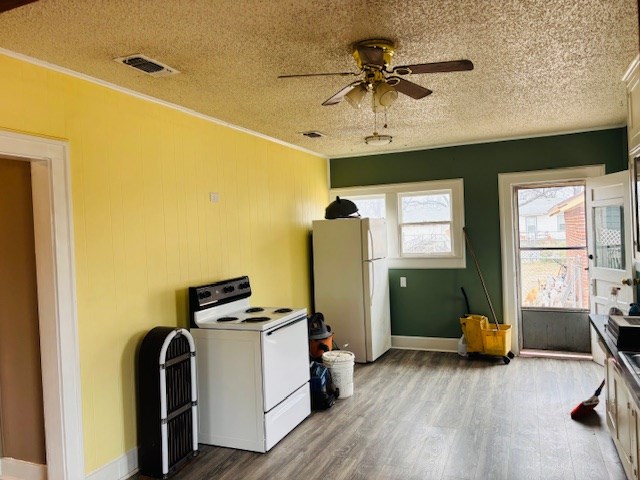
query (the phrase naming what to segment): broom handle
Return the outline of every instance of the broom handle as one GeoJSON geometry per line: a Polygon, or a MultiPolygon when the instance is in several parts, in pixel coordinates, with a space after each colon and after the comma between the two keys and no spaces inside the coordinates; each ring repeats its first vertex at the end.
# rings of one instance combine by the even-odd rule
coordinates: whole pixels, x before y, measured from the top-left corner
{"type": "Polygon", "coordinates": [[[499,326],[497,319],[487,288],[475,253],[470,240],[469,236],[467,232],[466,227],[463,227],[463,230],[465,237],[466,242],[473,259],[487,300],[495,323],[496,325],[496,329],[499,330],[499,326]]]}

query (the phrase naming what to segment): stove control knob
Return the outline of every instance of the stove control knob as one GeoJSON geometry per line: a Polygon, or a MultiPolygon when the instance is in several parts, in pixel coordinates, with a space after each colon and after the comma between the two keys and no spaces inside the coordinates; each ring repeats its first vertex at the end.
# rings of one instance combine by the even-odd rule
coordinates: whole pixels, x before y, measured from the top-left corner
{"type": "Polygon", "coordinates": [[[242,282],[244,283],[240,283],[239,286],[240,289],[244,289],[249,288],[249,282],[242,282]]]}
{"type": "Polygon", "coordinates": [[[203,291],[198,294],[198,298],[202,299],[207,298],[212,296],[210,295],[212,295],[210,291],[203,291]]]}
{"type": "Polygon", "coordinates": [[[235,289],[235,287],[231,286],[226,286],[228,287],[224,287],[223,291],[226,293],[230,293],[234,291],[235,289]]]}

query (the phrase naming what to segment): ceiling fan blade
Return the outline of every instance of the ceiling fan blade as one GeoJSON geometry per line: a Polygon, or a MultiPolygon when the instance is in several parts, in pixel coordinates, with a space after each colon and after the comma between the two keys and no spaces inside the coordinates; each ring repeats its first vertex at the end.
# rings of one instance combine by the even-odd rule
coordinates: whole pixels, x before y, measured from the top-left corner
{"type": "Polygon", "coordinates": [[[473,70],[474,66],[470,60],[458,60],[456,61],[439,62],[401,66],[394,67],[392,73],[403,75],[410,74],[437,73],[444,72],[466,71],[473,70]]]}
{"type": "Polygon", "coordinates": [[[384,52],[382,48],[372,46],[358,45],[357,48],[360,59],[362,65],[376,65],[384,68],[385,63],[384,58],[384,52]]]}
{"type": "Polygon", "coordinates": [[[33,3],[38,0],[8,0],[0,3],[0,13],[8,11],[12,9],[17,8],[30,3],[33,3]]]}
{"type": "Polygon", "coordinates": [[[420,99],[425,97],[433,93],[432,91],[415,83],[409,81],[402,78],[393,76],[387,79],[387,84],[393,86],[397,91],[406,95],[414,99],[420,99]]]}
{"type": "Polygon", "coordinates": [[[331,97],[326,100],[321,104],[324,106],[334,105],[341,102],[347,94],[357,86],[363,83],[362,81],[356,81],[346,86],[339,91],[331,97]]]}
{"type": "Polygon", "coordinates": [[[302,74],[280,75],[276,78],[294,78],[302,77],[325,76],[357,76],[362,72],[332,72],[330,73],[318,73],[302,74]]]}

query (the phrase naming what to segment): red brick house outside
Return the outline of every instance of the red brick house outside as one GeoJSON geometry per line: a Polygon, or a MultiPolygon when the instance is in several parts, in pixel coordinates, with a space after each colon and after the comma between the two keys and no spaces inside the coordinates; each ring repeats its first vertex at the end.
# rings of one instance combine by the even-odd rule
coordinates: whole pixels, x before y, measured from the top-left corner
{"type": "MultiPolygon", "coordinates": [[[[580,304],[582,308],[589,309],[589,282],[587,266],[587,253],[586,248],[587,243],[586,228],[585,205],[584,193],[581,193],[561,202],[549,211],[549,216],[553,216],[559,214],[564,214],[566,247],[585,247],[583,250],[576,250],[572,253],[583,267],[579,269],[580,275],[580,279],[575,279],[575,285],[581,285],[582,294],[580,299],[575,298],[580,304]]],[[[577,298],[578,289],[574,293],[577,298]]]]}

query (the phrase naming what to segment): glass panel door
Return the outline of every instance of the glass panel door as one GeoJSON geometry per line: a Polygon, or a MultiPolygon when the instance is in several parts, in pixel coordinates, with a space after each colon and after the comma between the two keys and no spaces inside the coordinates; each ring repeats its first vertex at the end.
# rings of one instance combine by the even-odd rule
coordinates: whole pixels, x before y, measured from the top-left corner
{"type": "Polygon", "coordinates": [[[586,352],[590,349],[588,316],[589,300],[589,283],[587,267],[587,247],[584,184],[568,184],[519,187],[516,192],[518,223],[517,246],[520,317],[522,337],[522,347],[526,349],[586,352]]]}
{"type": "Polygon", "coordinates": [[[584,186],[580,185],[518,189],[517,195],[519,224],[518,246],[519,246],[521,303],[523,307],[566,308],[573,309],[588,309],[589,305],[586,254],[587,249],[585,219],[584,186]]]}
{"type": "Polygon", "coordinates": [[[625,260],[625,252],[623,239],[624,231],[623,207],[619,205],[611,205],[607,206],[593,207],[594,248],[594,263],[596,267],[608,268],[620,270],[624,268],[625,260]]]}

